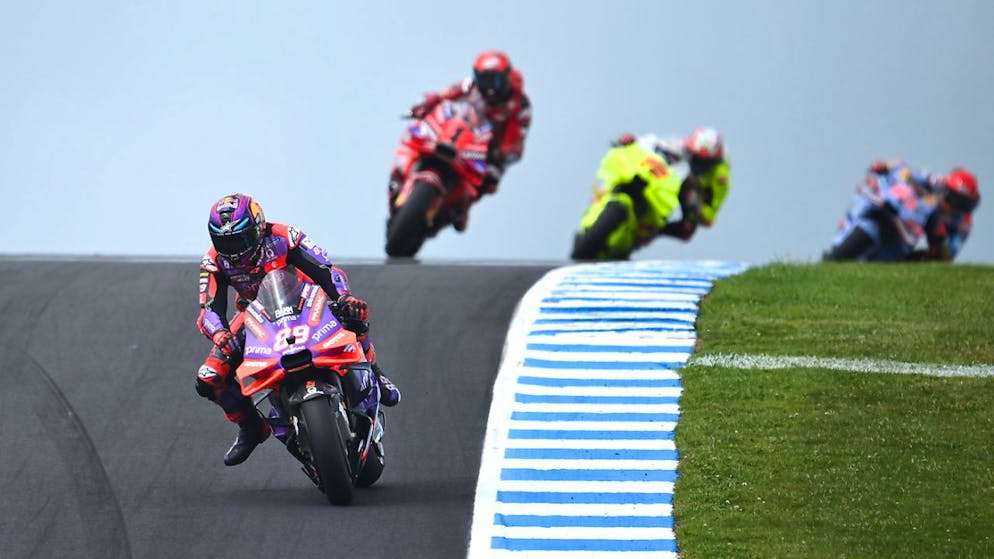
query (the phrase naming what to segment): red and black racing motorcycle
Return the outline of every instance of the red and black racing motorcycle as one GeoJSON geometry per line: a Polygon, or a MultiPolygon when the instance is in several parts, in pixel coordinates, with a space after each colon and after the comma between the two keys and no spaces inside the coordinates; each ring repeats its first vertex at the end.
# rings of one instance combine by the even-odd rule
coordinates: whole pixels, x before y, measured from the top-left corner
{"type": "Polygon", "coordinates": [[[492,137],[492,125],[467,102],[444,100],[423,118],[415,120],[405,131],[400,145],[395,152],[395,164],[392,172],[386,242],[386,254],[392,257],[412,257],[419,251],[424,241],[451,223],[455,212],[465,209],[480,196],[478,190],[487,172],[487,149],[492,137]]]}

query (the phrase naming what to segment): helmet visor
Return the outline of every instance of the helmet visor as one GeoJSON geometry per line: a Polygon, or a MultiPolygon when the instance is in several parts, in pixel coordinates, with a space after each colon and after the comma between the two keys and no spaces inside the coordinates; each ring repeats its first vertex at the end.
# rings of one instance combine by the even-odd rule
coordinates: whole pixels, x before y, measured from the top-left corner
{"type": "Polygon", "coordinates": [[[485,99],[489,101],[503,99],[506,95],[510,87],[507,72],[485,71],[485,72],[476,72],[475,79],[477,86],[485,99]]]}
{"type": "Polygon", "coordinates": [[[244,218],[241,223],[231,228],[233,231],[225,231],[209,223],[209,229],[213,245],[219,254],[230,257],[236,257],[244,255],[256,247],[260,240],[260,230],[250,218],[244,218]]]}
{"type": "Polygon", "coordinates": [[[950,207],[957,212],[962,213],[969,213],[973,211],[977,204],[977,200],[956,190],[949,190],[945,196],[945,200],[950,207]]]}

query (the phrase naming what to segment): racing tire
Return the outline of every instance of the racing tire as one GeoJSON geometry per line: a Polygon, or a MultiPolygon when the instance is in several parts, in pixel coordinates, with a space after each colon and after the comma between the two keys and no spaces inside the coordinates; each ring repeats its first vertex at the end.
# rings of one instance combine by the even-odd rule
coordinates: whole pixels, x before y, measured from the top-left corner
{"type": "Polygon", "coordinates": [[[823,258],[824,261],[852,261],[861,259],[874,242],[873,238],[860,227],[852,227],[852,229],[846,238],[841,242],[824,253],[823,258]]]}
{"type": "Polygon", "coordinates": [[[438,191],[431,185],[425,182],[417,181],[414,185],[411,193],[404,205],[399,207],[388,226],[385,250],[389,257],[413,257],[420,249],[427,236],[429,226],[426,219],[428,208],[439,195],[438,191]]]}
{"type": "Polygon", "coordinates": [[[338,411],[332,405],[332,400],[324,397],[307,400],[301,404],[300,411],[306,430],[312,461],[318,473],[324,492],[330,504],[342,506],[350,504],[353,497],[353,483],[348,460],[348,452],[338,425],[338,411]]]}
{"type": "Polygon", "coordinates": [[[596,260],[609,258],[604,255],[610,235],[627,220],[627,210],[621,203],[611,202],[606,204],[600,216],[590,228],[577,234],[575,238],[571,259],[576,260],[596,260]]]}

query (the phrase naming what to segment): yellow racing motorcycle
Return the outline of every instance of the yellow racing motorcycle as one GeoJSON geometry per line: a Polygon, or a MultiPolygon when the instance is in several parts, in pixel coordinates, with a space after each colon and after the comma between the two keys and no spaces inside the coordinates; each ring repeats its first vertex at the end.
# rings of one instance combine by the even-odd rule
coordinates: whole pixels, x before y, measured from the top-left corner
{"type": "Polygon", "coordinates": [[[623,260],[629,258],[633,251],[649,243],[666,223],[673,210],[680,207],[679,196],[683,177],[676,167],[672,167],[663,143],[650,135],[613,146],[602,159],[597,175],[592,204],[585,211],[581,219],[580,229],[575,236],[571,258],[575,260],[623,260]]]}

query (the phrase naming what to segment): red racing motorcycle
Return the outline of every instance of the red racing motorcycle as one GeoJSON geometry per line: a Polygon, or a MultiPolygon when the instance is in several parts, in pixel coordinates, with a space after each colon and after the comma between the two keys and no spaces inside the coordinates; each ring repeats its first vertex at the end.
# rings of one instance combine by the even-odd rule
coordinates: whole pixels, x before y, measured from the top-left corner
{"type": "Polygon", "coordinates": [[[389,216],[387,221],[386,254],[392,257],[413,257],[420,249],[423,242],[451,223],[456,213],[467,209],[472,202],[479,198],[479,188],[487,172],[487,150],[493,133],[491,124],[466,101],[441,101],[425,118],[416,120],[407,128],[395,153],[395,163],[391,174],[389,216]]]}

